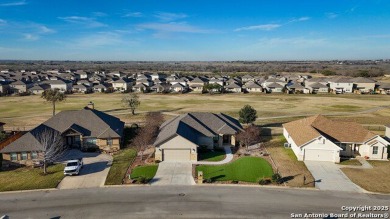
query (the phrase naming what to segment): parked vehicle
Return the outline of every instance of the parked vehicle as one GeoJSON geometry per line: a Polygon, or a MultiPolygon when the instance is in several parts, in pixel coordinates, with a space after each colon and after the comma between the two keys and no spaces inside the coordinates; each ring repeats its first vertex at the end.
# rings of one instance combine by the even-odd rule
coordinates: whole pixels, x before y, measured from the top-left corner
{"type": "Polygon", "coordinates": [[[67,161],[66,164],[64,171],[64,175],[78,175],[83,166],[83,161],[81,157],[80,159],[70,160],[67,161]]]}

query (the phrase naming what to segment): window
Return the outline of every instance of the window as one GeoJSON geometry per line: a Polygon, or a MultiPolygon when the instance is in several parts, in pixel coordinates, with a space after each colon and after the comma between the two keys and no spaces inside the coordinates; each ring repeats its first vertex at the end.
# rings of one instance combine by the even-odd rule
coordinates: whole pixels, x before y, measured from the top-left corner
{"type": "Polygon", "coordinates": [[[37,159],[38,157],[38,156],[37,152],[31,152],[31,159],[37,159]]]}
{"type": "Polygon", "coordinates": [[[22,152],[21,155],[21,160],[27,160],[27,152],[22,152]]]}
{"type": "Polygon", "coordinates": [[[325,144],[325,139],[323,139],[323,144],[325,144]]]}
{"type": "Polygon", "coordinates": [[[10,153],[11,162],[12,161],[16,161],[17,159],[17,153],[10,153]]]}
{"type": "Polygon", "coordinates": [[[378,154],[378,146],[373,146],[373,150],[372,154],[378,154]]]}
{"type": "Polygon", "coordinates": [[[107,139],[107,145],[111,146],[113,144],[113,140],[110,138],[111,139],[107,139]]]}

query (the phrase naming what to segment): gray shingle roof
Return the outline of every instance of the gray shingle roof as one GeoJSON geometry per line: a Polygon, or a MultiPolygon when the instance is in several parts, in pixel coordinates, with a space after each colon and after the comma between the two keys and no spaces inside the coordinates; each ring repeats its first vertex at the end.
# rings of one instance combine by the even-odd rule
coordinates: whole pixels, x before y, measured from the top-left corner
{"type": "Polygon", "coordinates": [[[176,117],[162,124],[160,128],[160,132],[154,144],[157,146],[177,135],[181,136],[198,145],[198,137],[202,136],[213,137],[219,134],[236,134],[240,130],[242,130],[242,127],[239,122],[235,119],[231,117],[221,113],[220,114],[200,112],[193,113],[189,113],[182,115],[176,117]]]}

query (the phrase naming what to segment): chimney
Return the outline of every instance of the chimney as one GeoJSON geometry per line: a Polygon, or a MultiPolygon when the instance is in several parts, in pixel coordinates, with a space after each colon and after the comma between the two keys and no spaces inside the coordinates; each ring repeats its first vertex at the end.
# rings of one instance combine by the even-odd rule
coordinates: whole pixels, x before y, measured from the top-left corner
{"type": "Polygon", "coordinates": [[[94,103],[91,101],[90,101],[87,106],[87,108],[92,109],[94,109],[94,103]]]}

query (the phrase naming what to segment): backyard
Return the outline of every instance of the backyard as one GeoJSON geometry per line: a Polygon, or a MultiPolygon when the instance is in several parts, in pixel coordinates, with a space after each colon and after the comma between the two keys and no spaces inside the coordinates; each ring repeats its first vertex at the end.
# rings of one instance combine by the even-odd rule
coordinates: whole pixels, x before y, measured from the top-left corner
{"type": "Polygon", "coordinates": [[[367,161],[374,167],[371,169],[363,169],[341,168],[341,169],[352,181],[361,187],[368,191],[386,193],[390,193],[390,161],[367,161]]]}
{"type": "Polygon", "coordinates": [[[283,136],[275,136],[275,137],[266,142],[265,141],[265,146],[270,155],[275,163],[278,171],[281,175],[283,180],[287,186],[296,187],[314,187],[314,179],[310,172],[302,161],[298,161],[292,149],[288,148],[284,148],[283,144],[286,142],[283,136]],[[304,185],[304,177],[306,180],[304,185]]]}
{"type": "Polygon", "coordinates": [[[14,170],[2,171],[0,173],[0,191],[11,191],[22,190],[43,189],[56,188],[61,181],[64,177],[63,171],[65,166],[61,164],[56,164],[48,167],[48,174],[44,175],[42,168],[38,168],[30,169],[32,168],[22,167],[14,170]]]}
{"type": "Polygon", "coordinates": [[[261,158],[255,157],[242,157],[230,163],[222,165],[201,165],[196,167],[196,171],[203,171],[204,180],[211,179],[211,181],[241,181],[245,182],[258,183],[260,179],[265,178],[269,178],[273,175],[273,171],[271,165],[265,160],[261,158]]]}

